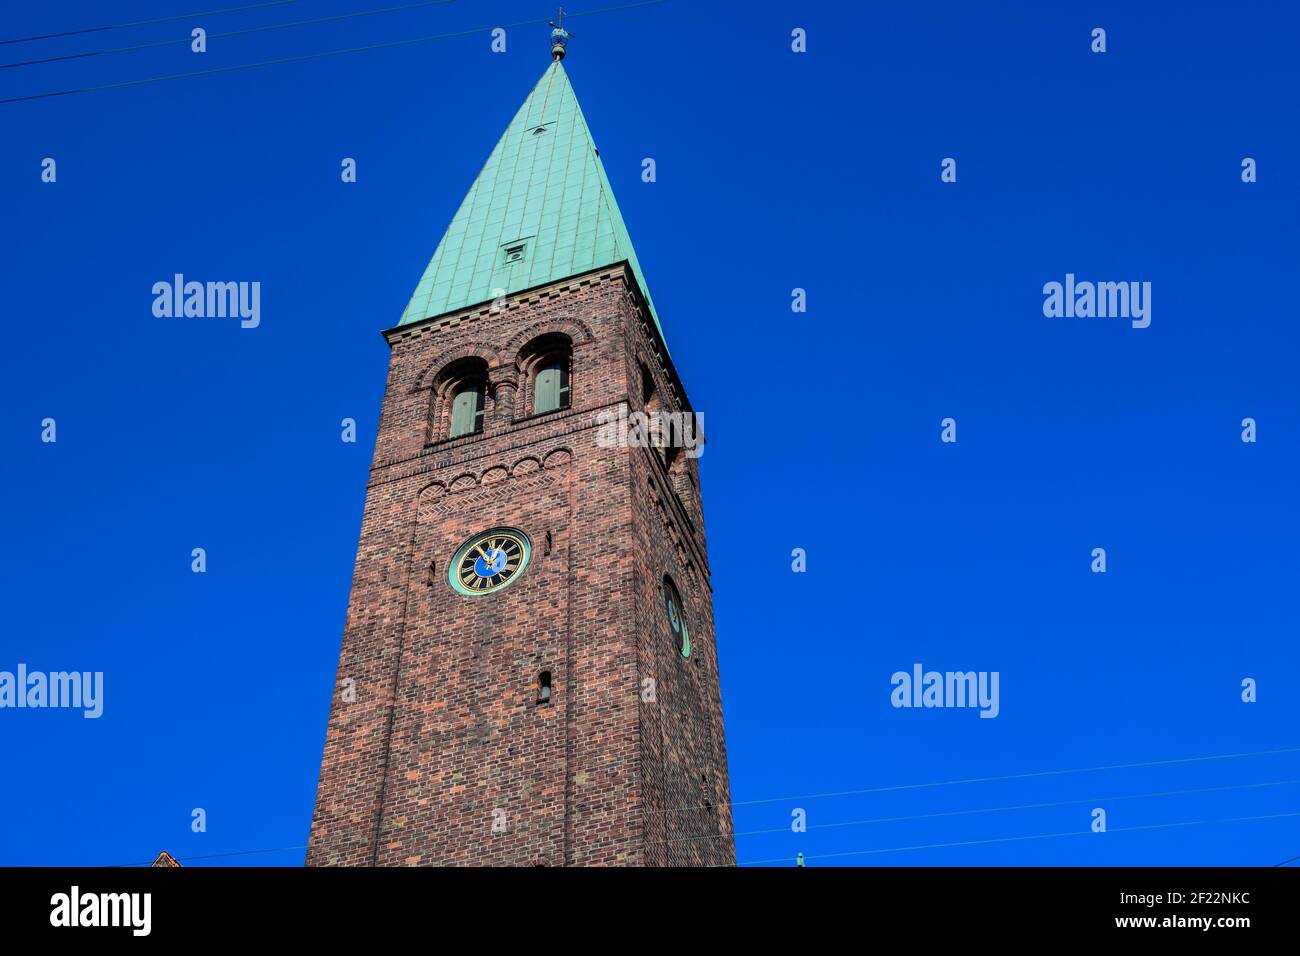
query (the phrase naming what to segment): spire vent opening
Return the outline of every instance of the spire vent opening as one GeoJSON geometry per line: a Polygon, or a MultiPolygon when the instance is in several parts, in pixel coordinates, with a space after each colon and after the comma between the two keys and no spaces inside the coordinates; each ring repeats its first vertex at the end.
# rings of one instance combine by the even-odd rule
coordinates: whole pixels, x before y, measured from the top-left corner
{"type": "Polygon", "coordinates": [[[500,247],[502,264],[507,265],[522,263],[526,259],[528,243],[528,239],[520,239],[504,244],[500,247]]]}

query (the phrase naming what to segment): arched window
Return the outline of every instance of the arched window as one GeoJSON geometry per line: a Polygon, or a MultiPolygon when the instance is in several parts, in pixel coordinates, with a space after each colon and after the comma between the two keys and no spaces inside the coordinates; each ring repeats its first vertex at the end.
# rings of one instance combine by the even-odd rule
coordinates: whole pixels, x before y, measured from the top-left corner
{"type": "Polygon", "coordinates": [[[695,483],[695,479],[689,464],[689,457],[681,448],[672,448],[668,457],[669,477],[673,488],[687,513],[688,519],[692,520],[692,510],[698,502],[698,494],[695,483]]]}
{"type": "Polygon", "coordinates": [[[562,333],[551,333],[539,337],[528,343],[520,352],[519,366],[530,397],[526,400],[531,403],[532,414],[537,415],[569,408],[572,403],[571,377],[572,373],[572,343],[570,338],[562,333]]]}
{"type": "Polygon", "coordinates": [[[662,432],[662,403],[654,384],[653,376],[645,365],[641,363],[643,409],[647,419],[647,441],[666,468],[669,462],[662,432]]]}
{"type": "Polygon", "coordinates": [[[537,369],[534,381],[534,413],[539,414],[569,407],[570,386],[569,381],[569,364],[567,358],[557,357],[544,361],[537,369]]]}
{"type": "Polygon", "coordinates": [[[453,363],[440,373],[434,383],[430,440],[435,441],[477,434],[484,432],[488,397],[488,369],[486,360],[476,356],[470,356],[453,363]]]}
{"type": "Polygon", "coordinates": [[[648,367],[643,363],[638,363],[641,375],[642,393],[642,404],[644,408],[648,408],[651,400],[655,393],[654,379],[648,367]]]}
{"type": "Polygon", "coordinates": [[[484,407],[484,385],[480,383],[468,383],[459,387],[452,398],[452,414],[450,432],[450,437],[457,437],[481,432],[483,427],[484,407]]]}

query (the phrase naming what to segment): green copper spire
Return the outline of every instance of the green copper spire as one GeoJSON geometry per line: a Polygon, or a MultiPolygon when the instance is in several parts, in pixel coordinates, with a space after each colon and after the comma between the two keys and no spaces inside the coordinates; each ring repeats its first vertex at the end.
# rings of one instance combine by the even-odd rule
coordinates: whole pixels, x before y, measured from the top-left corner
{"type": "Polygon", "coordinates": [[[642,271],[595,145],[561,61],[564,45],[552,43],[561,49],[512,120],[474,182],[433,255],[398,324],[405,325],[626,260],[663,336],[642,271]]]}

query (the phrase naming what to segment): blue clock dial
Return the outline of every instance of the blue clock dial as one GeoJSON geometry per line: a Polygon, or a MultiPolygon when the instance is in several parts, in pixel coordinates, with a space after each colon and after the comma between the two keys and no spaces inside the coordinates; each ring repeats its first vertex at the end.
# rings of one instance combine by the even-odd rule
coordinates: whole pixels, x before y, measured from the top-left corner
{"type": "Polygon", "coordinates": [[[474,572],[481,577],[493,577],[505,569],[507,562],[507,555],[503,548],[498,547],[491,550],[481,552],[474,562],[474,572]]]}
{"type": "Polygon", "coordinates": [[[512,529],[496,529],[478,535],[468,541],[458,550],[449,568],[449,579],[454,589],[463,594],[474,596],[491,593],[509,585],[528,563],[530,556],[530,542],[526,535],[512,529]]]}

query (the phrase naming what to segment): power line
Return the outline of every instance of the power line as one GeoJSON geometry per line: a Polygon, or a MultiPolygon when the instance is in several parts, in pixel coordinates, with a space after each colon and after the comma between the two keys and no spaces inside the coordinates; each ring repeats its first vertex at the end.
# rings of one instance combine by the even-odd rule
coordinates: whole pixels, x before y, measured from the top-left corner
{"type": "MultiPolygon", "coordinates": [[[[845,857],[931,849],[949,848],[1078,836],[1092,834],[1091,830],[1081,831],[1076,830],[1057,833],[1029,835],[978,840],[871,849],[805,856],[805,860],[841,858],[845,857]]],[[[1192,826],[1246,822],[1300,817],[1300,812],[1133,826],[1107,829],[1107,833],[1144,831],[1192,826]]],[[[178,861],[194,861],[306,849],[306,844],[275,848],[248,850],[195,856],[175,857],[178,861]]],[[[749,866],[789,862],[789,856],[740,862],[721,866],[749,866]]],[[[1107,800],[1132,799],[1148,796],[1158,796],[1170,794],[1138,794],[1125,797],[1098,798],[1107,800]]],[[[118,865],[121,867],[148,866],[152,861],[118,865]]],[[[995,810],[1020,808],[993,808],[970,812],[991,812],[995,810]]],[[[1279,867],[1299,859],[1295,857],[1275,865],[1279,867]]],[[[1299,781],[1281,781],[1276,784],[1261,784],[1252,786],[1268,786],[1299,781]]],[[[1200,791],[1175,791],[1174,793],[1191,793],[1200,791]]],[[[1216,789],[1240,789],[1234,786],[1216,789]]],[[[859,821],[864,822],[886,822],[882,821],[859,821]]],[[[1069,801],[1075,803],[1090,801],[1069,801]]]]}
{"type": "MultiPolygon", "coordinates": [[[[736,807],[771,803],[922,789],[978,783],[994,782],[1126,769],[1134,769],[1261,756],[1300,753],[1300,747],[1250,752],[1223,754],[1091,767],[1041,771],[913,784],[888,786],[735,801],[718,805],[736,807]]],[[[709,808],[708,803],[644,812],[669,813],[709,808]]]]}
{"type": "Polygon", "coordinates": [[[242,6],[155,18],[46,34],[0,40],[0,45],[22,43],[87,34],[161,23],[202,16],[212,16],[282,5],[299,1],[297,0],[270,0],[272,1],[242,6]]]}
{"type": "MultiPolygon", "coordinates": [[[[806,856],[804,860],[840,858],[846,857],[918,850],[959,847],[1087,835],[1093,835],[1091,830],[1076,830],[1058,833],[1040,834],[969,841],[883,848],[806,856]]],[[[1234,823],[1300,817],[1300,812],[1278,814],[1134,826],[1107,829],[1105,833],[1131,832],[1203,825],[1234,823]]],[[[739,862],[735,866],[761,865],[771,863],[788,863],[790,858],[787,856],[765,860],[739,862]]]]}
{"type": "MultiPolygon", "coordinates": [[[[807,830],[841,828],[864,825],[913,821],[945,817],[1035,809],[1044,809],[1092,803],[1097,804],[1127,800],[1223,792],[1300,784],[1300,779],[1247,784],[1087,798],[1053,802],[935,812],[904,816],[827,823],[808,825],[807,830]]],[[[788,825],[777,828],[734,832],[733,837],[787,833],[793,832],[788,825]]],[[[720,833],[698,836],[670,839],[665,843],[675,843],[720,838],[720,833]]]]}
{"type": "MultiPolygon", "coordinates": [[[[911,821],[941,817],[1057,807],[1090,803],[1114,802],[1124,800],[1230,791],[1300,784],[1300,780],[1284,780],[1271,782],[1088,798],[1057,802],[939,812],[906,816],[810,825],[809,829],[829,829],[871,824],[911,821]]],[[[281,847],[246,850],[204,855],[173,857],[181,861],[194,861],[306,849],[306,844],[281,847]]],[[[737,832],[734,837],[790,832],[788,827],[737,832]]],[[[665,840],[670,844],[722,838],[722,833],[665,840]]],[[[909,849],[970,845],[974,843],[1001,842],[1000,840],[991,840],[902,848],[909,849]]],[[[771,860],[751,861],[734,864],[738,866],[787,861],[784,857],[771,860]]],[[[1063,835],[1075,835],[1076,830],[1066,834],[1055,834],[1026,837],[1002,838],[1008,840],[1021,840],[1063,835]]],[[[854,851],[850,854],[824,854],[819,856],[857,855],[865,853],[892,852],[886,850],[854,851]]],[[[152,860],[115,865],[121,867],[149,866],[152,860]]],[[[1274,865],[1279,867],[1299,859],[1295,857],[1274,865]]],[[[1247,817],[1236,820],[1271,819],[1275,817],[1247,817]]],[[[1119,828],[1111,832],[1135,829],[1146,829],[1151,827],[1119,828]]],[[[1191,824],[1168,824],[1163,826],[1178,826],[1191,824]]],[[[1204,822],[1234,822],[1230,821],[1199,821],[1204,822]]]]}
{"type": "MultiPolygon", "coordinates": [[[[515,28],[550,23],[548,19],[542,18],[503,24],[499,23],[463,31],[391,41],[363,46],[315,53],[258,62],[184,73],[159,76],[98,86],[71,89],[0,99],[0,104],[6,104],[138,86],[158,82],[227,73],[267,66],[307,61],[333,56],[398,47],[427,42],[477,35],[496,28],[515,28]]],[[[661,4],[668,0],[643,0],[637,2],[566,15],[572,17],[590,16],[661,4]]]]}
{"type": "MultiPolygon", "coordinates": [[[[207,36],[208,41],[263,32],[268,32],[304,26],[442,5],[448,5],[455,0],[425,0],[398,6],[375,9],[231,31],[207,36]]],[[[186,36],[177,38],[110,49],[82,52],[0,64],[0,69],[14,68],[77,59],[124,53],[175,45],[192,43],[192,38],[186,36]]]]}
{"type": "MultiPolygon", "coordinates": [[[[178,861],[190,861],[205,860],[294,850],[307,849],[306,845],[249,850],[194,856],[172,857],[178,861]]],[[[151,866],[154,861],[145,861],[136,863],[120,864],[110,868],[123,868],[141,866],[151,866]]]]}

